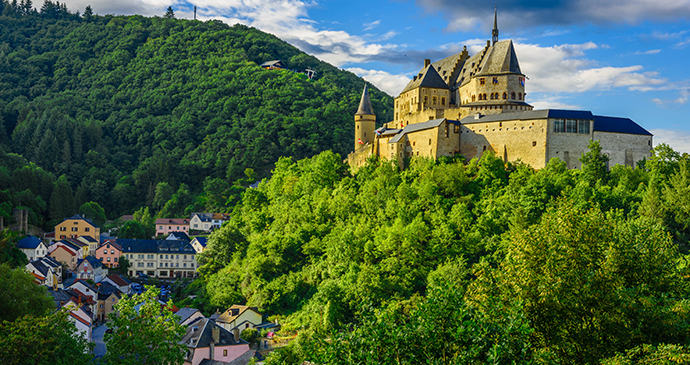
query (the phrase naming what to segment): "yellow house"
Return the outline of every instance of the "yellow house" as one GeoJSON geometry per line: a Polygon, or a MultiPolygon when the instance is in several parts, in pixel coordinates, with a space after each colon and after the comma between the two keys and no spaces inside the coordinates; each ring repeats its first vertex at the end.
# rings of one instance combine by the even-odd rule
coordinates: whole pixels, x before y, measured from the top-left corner
{"type": "Polygon", "coordinates": [[[75,238],[83,236],[88,236],[97,241],[100,239],[100,228],[96,225],[95,225],[91,219],[87,219],[80,215],[77,214],[69,218],[66,218],[59,224],[55,228],[56,239],[60,240],[68,238],[75,238]]]}
{"type": "Polygon", "coordinates": [[[258,311],[256,307],[251,307],[240,305],[232,305],[230,308],[218,316],[215,321],[224,328],[229,331],[232,331],[237,328],[241,331],[248,328],[253,328],[262,323],[262,316],[258,311]]]}

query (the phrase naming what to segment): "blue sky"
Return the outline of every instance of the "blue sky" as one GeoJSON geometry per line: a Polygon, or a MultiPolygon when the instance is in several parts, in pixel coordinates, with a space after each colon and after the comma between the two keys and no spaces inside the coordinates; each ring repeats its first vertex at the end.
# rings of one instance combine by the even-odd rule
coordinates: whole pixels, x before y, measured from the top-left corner
{"type": "MultiPolygon", "coordinates": [[[[562,108],[591,110],[594,114],[629,117],[655,134],[655,143],[668,143],[677,150],[690,153],[690,23],[690,0],[508,0],[498,2],[499,39],[513,39],[522,70],[529,78],[526,85],[527,101],[537,108],[562,108]]],[[[482,48],[491,37],[494,3],[451,0],[369,0],[197,0],[193,2],[178,0],[65,0],[71,11],[81,10],[89,3],[97,14],[129,14],[162,15],[168,6],[173,6],[178,18],[192,18],[192,5],[198,5],[198,19],[220,19],[230,24],[239,22],[272,33],[308,53],[341,68],[354,72],[393,96],[399,93],[412,75],[422,67],[424,58],[436,60],[460,51],[465,44],[472,54],[482,48]]]]}

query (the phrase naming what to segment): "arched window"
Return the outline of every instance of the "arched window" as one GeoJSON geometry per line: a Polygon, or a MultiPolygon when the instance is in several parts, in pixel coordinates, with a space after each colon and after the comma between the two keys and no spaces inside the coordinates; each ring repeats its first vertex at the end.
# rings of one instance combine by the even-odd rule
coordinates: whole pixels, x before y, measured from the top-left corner
{"type": "Polygon", "coordinates": [[[494,100],[494,95],[492,92],[490,95],[490,99],[493,100],[494,100]]]}
{"type": "Polygon", "coordinates": [[[486,100],[487,100],[487,95],[485,94],[483,94],[483,99],[486,100]]]}
{"type": "Polygon", "coordinates": [[[522,100],[522,93],[518,93],[518,100],[522,100]]]}
{"type": "Polygon", "coordinates": [[[513,91],[511,94],[511,99],[514,100],[515,100],[516,96],[516,95],[513,91]]]}
{"type": "Polygon", "coordinates": [[[472,100],[474,103],[475,99],[475,95],[472,95],[472,100]]]}
{"type": "Polygon", "coordinates": [[[507,93],[504,92],[503,95],[503,99],[506,100],[507,98],[507,93]]]}

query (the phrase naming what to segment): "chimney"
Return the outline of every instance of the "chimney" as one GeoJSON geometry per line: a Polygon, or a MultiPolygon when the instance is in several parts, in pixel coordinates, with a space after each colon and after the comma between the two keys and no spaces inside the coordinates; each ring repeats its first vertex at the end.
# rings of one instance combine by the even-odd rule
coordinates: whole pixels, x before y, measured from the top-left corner
{"type": "Polygon", "coordinates": [[[240,333],[239,328],[235,328],[233,331],[234,337],[235,342],[239,343],[240,339],[240,333]]]}
{"type": "Polygon", "coordinates": [[[431,62],[430,59],[425,59],[424,62],[424,66],[425,68],[430,65],[431,62]]]}
{"type": "Polygon", "coordinates": [[[215,326],[211,331],[211,336],[213,339],[213,343],[218,344],[219,341],[220,343],[220,328],[217,327],[219,326],[215,326]]]}
{"type": "Polygon", "coordinates": [[[479,120],[481,116],[481,114],[479,113],[475,113],[474,118],[475,120],[479,120]]]}

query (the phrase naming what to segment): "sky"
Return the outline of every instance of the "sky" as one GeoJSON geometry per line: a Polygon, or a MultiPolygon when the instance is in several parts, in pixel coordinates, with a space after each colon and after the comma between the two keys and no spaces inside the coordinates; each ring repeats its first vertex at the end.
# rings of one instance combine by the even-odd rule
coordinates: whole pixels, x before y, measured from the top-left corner
{"type": "MultiPolygon", "coordinates": [[[[526,82],[527,101],[537,109],[551,108],[589,110],[595,114],[630,118],[654,134],[654,144],[667,143],[680,152],[690,152],[690,0],[505,0],[497,2],[499,40],[513,39],[522,71],[529,78],[526,82]]],[[[178,18],[193,19],[193,5],[198,7],[197,18],[201,20],[219,19],[229,24],[241,23],[275,35],[303,51],[343,69],[353,72],[392,96],[397,96],[413,75],[421,69],[425,58],[435,61],[461,51],[465,45],[472,55],[480,50],[491,37],[495,3],[457,0],[206,0],[63,0],[71,11],[81,11],[89,4],[97,14],[134,14],[162,16],[168,6],[172,6],[178,18]]]]}

